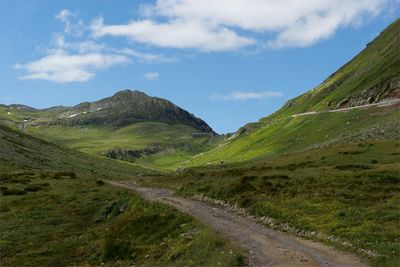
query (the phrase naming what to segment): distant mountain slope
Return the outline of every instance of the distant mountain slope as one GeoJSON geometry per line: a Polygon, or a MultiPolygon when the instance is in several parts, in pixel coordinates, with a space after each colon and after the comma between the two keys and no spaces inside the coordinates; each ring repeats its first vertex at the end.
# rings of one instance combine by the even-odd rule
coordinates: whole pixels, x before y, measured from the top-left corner
{"type": "Polygon", "coordinates": [[[155,97],[151,97],[142,92],[126,90],[117,93],[113,96],[94,102],[86,102],[73,107],[58,106],[45,109],[36,109],[22,105],[0,106],[0,121],[11,127],[16,127],[41,138],[85,152],[153,166],[168,167],[193,155],[210,149],[222,138],[214,137],[192,139],[192,133],[201,132],[215,134],[213,130],[205,122],[167,100],[155,97]],[[169,156],[166,160],[164,156],[169,156]]]}
{"type": "Polygon", "coordinates": [[[58,123],[68,125],[105,125],[119,127],[127,126],[135,123],[151,121],[154,122],[161,122],[174,125],[184,125],[192,127],[201,132],[214,132],[205,122],[167,100],[155,97],[151,97],[140,91],[134,91],[126,90],[121,91],[110,97],[94,102],[85,102],[71,108],[58,109],[59,115],[58,123]]]}
{"type": "Polygon", "coordinates": [[[198,118],[167,100],[156,97],[151,97],[142,92],[138,91],[125,90],[121,91],[110,97],[93,102],[85,102],[72,107],[68,107],[60,106],[43,109],[36,109],[23,105],[1,105],[1,107],[11,115],[19,116],[21,122],[25,119],[26,126],[47,125],[53,125],[58,124],[71,126],[76,125],[101,125],[117,127],[122,127],[141,122],[160,122],[172,125],[183,125],[191,127],[195,129],[199,132],[214,132],[210,126],[202,120],[198,118]]]}
{"type": "Polygon", "coordinates": [[[0,122],[0,172],[14,172],[22,170],[27,171],[53,171],[57,172],[64,171],[75,172],[86,176],[107,177],[124,177],[140,173],[147,174],[154,172],[131,164],[126,164],[106,159],[91,156],[69,149],[65,148],[10,128],[0,122]]]}
{"type": "Polygon", "coordinates": [[[323,112],[319,114],[318,112],[357,106],[388,100],[400,98],[400,48],[399,35],[400,19],[389,26],[357,56],[334,73],[319,86],[304,94],[287,102],[280,110],[256,123],[250,123],[241,128],[230,138],[216,148],[206,153],[196,156],[183,164],[183,166],[245,160],[272,155],[325,146],[335,143],[353,140],[380,139],[398,139],[400,135],[400,111],[399,104],[383,107],[376,106],[368,108],[349,110],[345,112],[323,112]],[[308,112],[316,115],[295,117],[294,115],[308,112]]]}

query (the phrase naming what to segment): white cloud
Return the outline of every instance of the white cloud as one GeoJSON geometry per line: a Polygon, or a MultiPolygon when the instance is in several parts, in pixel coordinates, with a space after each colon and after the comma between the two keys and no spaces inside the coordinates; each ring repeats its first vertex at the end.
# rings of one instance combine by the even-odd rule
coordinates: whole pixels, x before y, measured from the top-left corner
{"type": "Polygon", "coordinates": [[[155,72],[149,72],[150,73],[146,73],[144,76],[147,80],[152,81],[158,80],[159,78],[159,73],[155,72]]]}
{"type": "Polygon", "coordinates": [[[123,48],[125,49],[113,49],[114,52],[119,53],[135,58],[141,63],[170,63],[175,62],[178,60],[176,59],[171,57],[167,57],[163,55],[158,54],[146,53],[140,52],[136,50],[128,48],[123,48]]]}
{"type": "Polygon", "coordinates": [[[105,49],[105,45],[97,43],[91,40],[79,41],[71,42],[67,42],[64,35],[55,35],[54,42],[53,41],[54,47],[55,48],[50,49],[50,51],[65,50],[71,50],[81,54],[85,53],[94,52],[98,52],[105,49]]]}
{"type": "Polygon", "coordinates": [[[299,47],[308,46],[333,35],[338,28],[358,24],[365,18],[377,15],[390,5],[391,0],[279,0],[185,0],[158,0],[153,4],[149,4],[141,7],[140,9],[144,18],[140,20],[132,20],[126,24],[114,25],[105,25],[102,17],[93,21],[91,27],[92,34],[98,38],[106,35],[127,37],[134,41],[161,47],[180,48],[191,48],[203,51],[217,51],[232,50],[251,45],[274,34],[272,39],[267,40],[268,45],[274,47],[299,47]]]}
{"type": "MultiPolygon", "coordinates": [[[[43,80],[61,83],[78,82],[85,82],[95,77],[97,71],[106,69],[112,66],[132,62],[132,58],[141,63],[162,63],[175,61],[175,59],[156,54],[144,53],[128,48],[121,49],[111,48],[103,44],[90,39],[77,33],[77,29],[75,26],[81,24],[77,13],[64,9],[54,17],[65,24],[64,33],[53,33],[53,39],[51,43],[51,47],[45,51],[45,55],[36,60],[22,64],[15,64],[14,69],[25,72],[18,78],[22,80],[43,80]]],[[[146,77],[150,80],[156,80],[158,77],[158,73],[149,73],[146,77]]]]}
{"type": "Polygon", "coordinates": [[[64,9],[58,13],[55,17],[57,20],[64,22],[67,21],[69,17],[74,16],[74,14],[70,11],[66,9],[64,9]]]}
{"type": "Polygon", "coordinates": [[[48,55],[38,60],[23,64],[15,64],[14,69],[23,70],[27,73],[19,78],[23,80],[44,80],[62,83],[75,82],[83,82],[95,77],[95,70],[105,69],[113,65],[125,63],[130,60],[126,56],[109,54],[111,55],[97,53],[79,54],[73,54],[73,55],[63,52],[56,52],[58,53],[48,55]]]}
{"type": "Polygon", "coordinates": [[[213,95],[212,94],[211,99],[216,100],[223,100],[227,101],[234,100],[257,100],[269,98],[275,98],[283,96],[284,95],[280,92],[274,91],[252,92],[235,91],[227,95],[213,95]]]}
{"type": "Polygon", "coordinates": [[[72,12],[69,10],[65,9],[61,11],[55,16],[56,19],[64,24],[64,33],[69,34],[71,34],[77,36],[81,36],[84,32],[86,30],[84,24],[82,20],[75,20],[78,16],[78,12],[72,12]]]}
{"type": "Polygon", "coordinates": [[[160,23],[150,20],[146,20],[132,21],[125,25],[114,25],[108,26],[104,25],[103,18],[98,18],[92,22],[91,29],[95,37],[100,37],[108,35],[119,36],[125,36],[135,41],[139,42],[167,48],[195,48],[204,51],[216,51],[233,50],[248,45],[253,44],[255,40],[237,35],[234,31],[222,26],[215,27],[206,25],[201,21],[187,20],[183,21],[179,20],[170,21],[166,23],[160,23]]]}

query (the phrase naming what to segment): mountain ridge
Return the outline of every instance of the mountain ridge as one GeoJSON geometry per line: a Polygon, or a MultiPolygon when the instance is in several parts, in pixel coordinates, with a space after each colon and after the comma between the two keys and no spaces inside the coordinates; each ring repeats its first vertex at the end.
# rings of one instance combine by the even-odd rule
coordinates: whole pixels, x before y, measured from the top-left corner
{"type": "Polygon", "coordinates": [[[214,147],[221,139],[207,123],[168,100],[157,97],[152,97],[140,91],[122,90],[109,97],[92,102],[84,102],[71,107],[57,106],[44,109],[37,109],[22,105],[0,106],[0,119],[8,126],[20,129],[37,137],[87,153],[133,162],[139,162],[148,166],[153,166],[158,163],[169,166],[177,162],[214,147]],[[193,134],[206,133],[200,138],[193,138],[193,134]]]}
{"type": "Polygon", "coordinates": [[[328,145],[336,142],[355,139],[359,140],[389,138],[396,138],[395,132],[400,132],[400,122],[396,119],[400,114],[399,104],[384,107],[378,105],[367,109],[343,110],[343,112],[324,112],[339,109],[377,103],[388,100],[400,98],[400,77],[399,73],[400,65],[400,37],[399,33],[400,25],[399,18],[384,30],[357,55],[324,80],[320,85],[286,102],[280,109],[256,122],[249,123],[240,128],[216,148],[200,156],[196,156],[182,165],[186,166],[218,163],[222,161],[227,162],[235,162],[278,154],[289,153],[296,151],[328,145]],[[317,115],[311,116],[295,116],[295,114],[313,113],[317,115]]]}
{"type": "MultiPolygon", "coordinates": [[[[53,125],[59,124],[66,125],[110,125],[116,127],[121,127],[140,122],[149,121],[161,122],[169,124],[180,124],[190,126],[196,129],[200,132],[208,132],[216,134],[212,128],[203,120],[174,104],[170,101],[159,97],[152,97],[138,90],[122,90],[109,97],[104,98],[97,101],[80,103],[74,106],[56,106],[42,109],[38,109],[24,105],[16,104],[5,106],[7,108],[22,110],[26,110],[34,113],[38,113],[42,111],[52,113],[49,117],[43,120],[39,117],[39,123],[53,125]]],[[[32,115],[30,123],[34,123],[35,118],[35,114],[29,114],[32,115]]]]}

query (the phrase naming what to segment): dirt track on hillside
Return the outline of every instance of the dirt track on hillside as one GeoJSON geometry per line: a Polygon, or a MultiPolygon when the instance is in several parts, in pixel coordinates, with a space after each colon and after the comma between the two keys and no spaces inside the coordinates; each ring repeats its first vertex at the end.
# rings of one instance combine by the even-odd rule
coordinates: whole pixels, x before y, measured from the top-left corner
{"type": "Polygon", "coordinates": [[[110,181],[109,183],[113,185],[130,189],[135,191],[146,200],[155,201],[165,203],[170,205],[185,213],[189,214],[228,238],[234,244],[239,246],[248,252],[248,262],[249,266],[266,267],[266,266],[287,267],[296,267],[333,266],[337,267],[354,266],[367,266],[355,257],[335,250],[322,244],[298,238],[270,229],[227,211],[211,206],[200,201],[175,196],[173,190],[141,187],[129,182],[116,182],[110,181]]]}
{"type": "Polygon", "coordinates": [[[400,103],[400,99],[389,99],[391,100],[380,101],[382,102],[368,104],[357,106],[350,107],[337,109],[320,111],[317,112],[313,111],[302,113],[292,115],[291,117],[298,117],[303,116],[316,115],[326,113],[331,113],[344,112],[356,109],[363,109],[373,107],[383,107],[392,106],[397,104],[400,103]]]}

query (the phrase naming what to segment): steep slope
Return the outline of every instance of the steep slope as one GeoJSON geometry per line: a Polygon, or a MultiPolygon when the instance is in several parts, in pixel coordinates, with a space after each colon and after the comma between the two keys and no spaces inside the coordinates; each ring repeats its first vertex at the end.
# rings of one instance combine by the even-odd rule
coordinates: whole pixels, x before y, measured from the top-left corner
{"type": "Polygon", "coordinates": [[[205,122],[167,100],[150,96],[138,91],[125,90],[117,93],[113,96],[94,102],[86,102],[73,107],[65,107],[61,106],[44,109],[36,109],[20,105],[0,106],[0,120],[10,126],[16,127],[41,138],[85,152],[153,166],[167,167],[175,163],[186,159],[195,154],[211,149],[220,138],[216,137],[211,138],[215,133],[205,122]],[[192,134],[196,132],[210,133],[210,137],[193,139],[192,134]],[[164,155],[168,155],[168,160],[165,159],[164,155]]]}
{"type": "Polygon", "coordinates": [[[312,90],[298,97],[287,102],[280,110],[256,123],[249,124],[239,129],[237,133],[216,148],[206,153],[198,155],[183,164],[183,166],[234,161],[240,161],[270,155],[286,153],[354,140],[379,139],[398,139],[400,127],[400,111],[399,107],[400,89],[400,52],[399,31],[400,19],[389,26],[356,57],[333,74],[320,85],[312,90]],[[357,108],[358,106],[374,104],[374,105],[357,108]]]}
{"type": "Polygon", "coordinates": [[[290,114],[330,109],[334,109],[376,103],[389,98],[400,98],[400,86],[399,69],[400,65],[399,44],[399,35],[400,19],[390,25],[357,56],[333,74],[320,85],[312,90],[288,102],[283,109],[290,114]]]}

